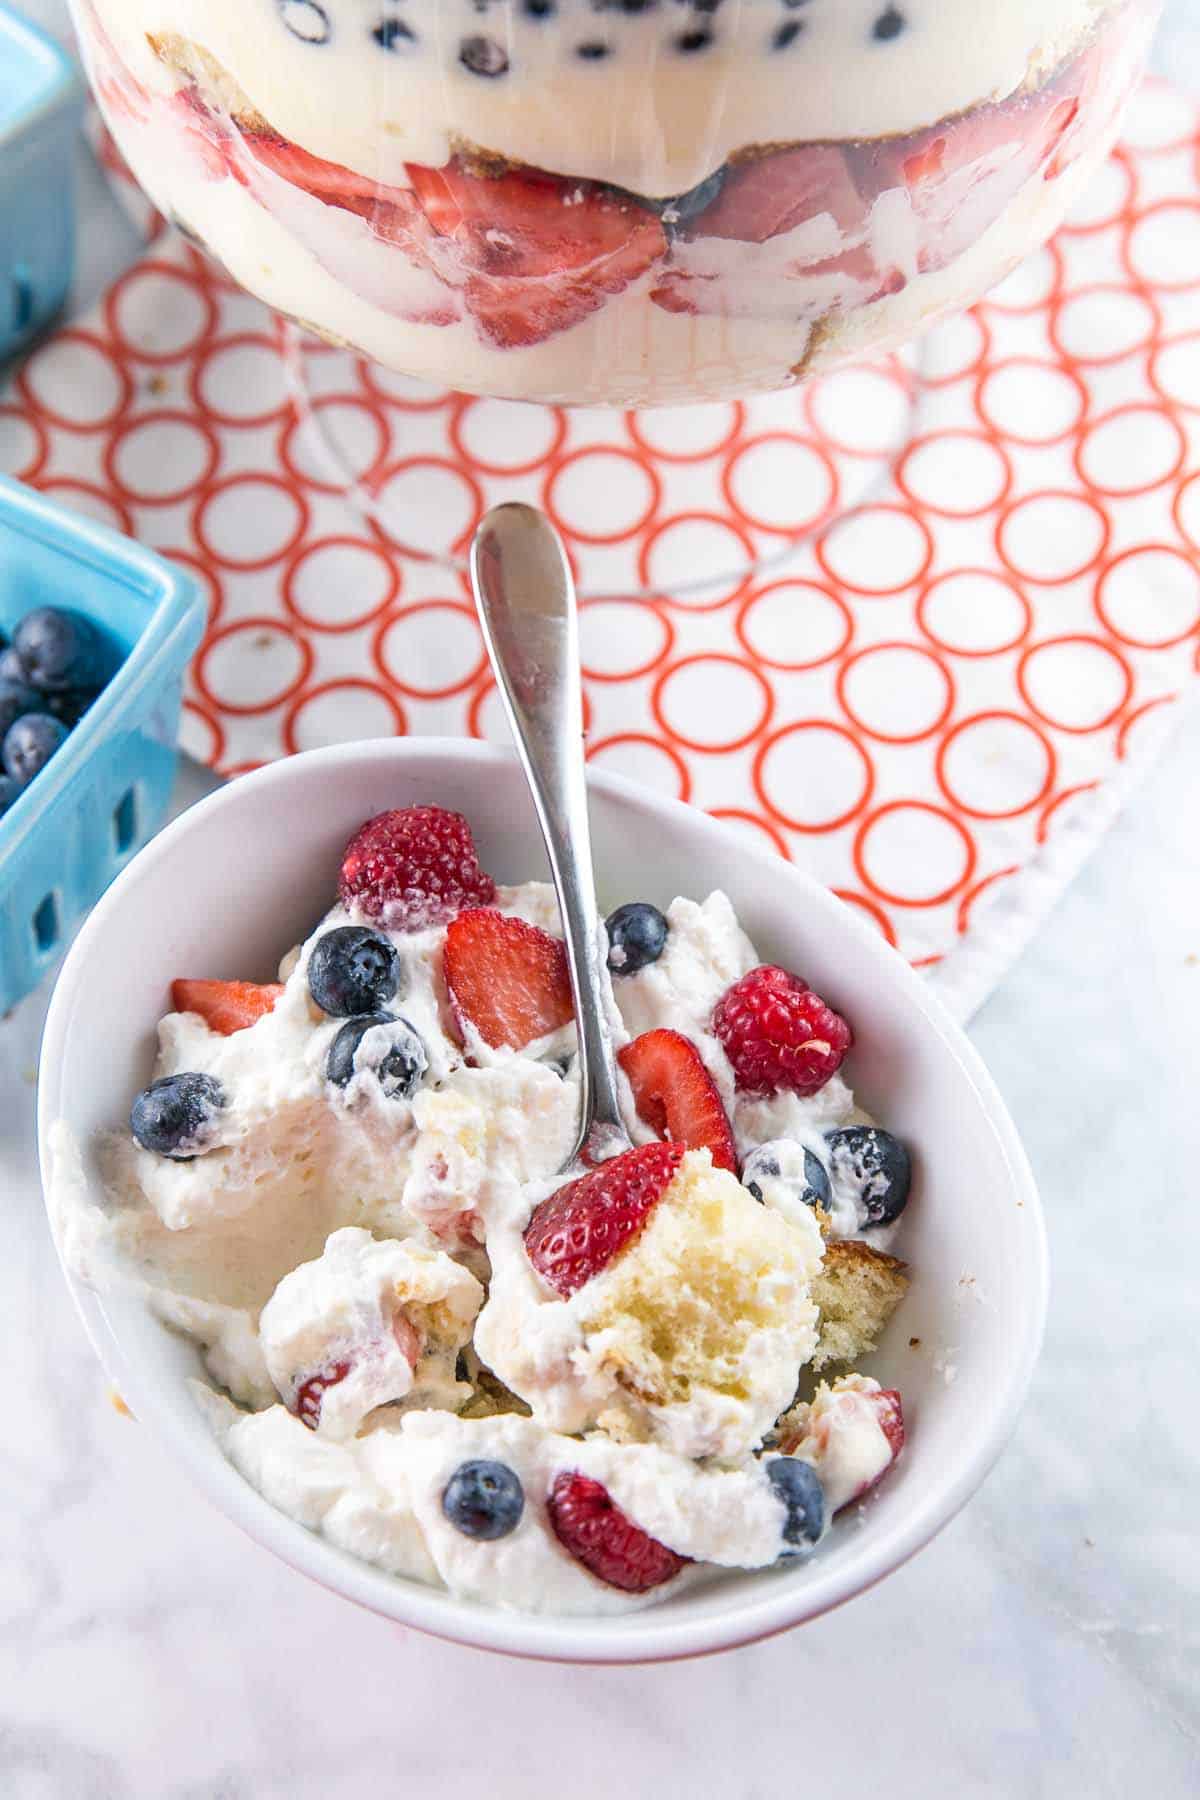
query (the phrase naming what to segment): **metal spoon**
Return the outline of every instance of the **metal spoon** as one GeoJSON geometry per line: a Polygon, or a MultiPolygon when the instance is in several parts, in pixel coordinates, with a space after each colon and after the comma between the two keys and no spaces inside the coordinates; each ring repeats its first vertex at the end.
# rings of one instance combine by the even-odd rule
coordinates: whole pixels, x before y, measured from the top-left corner
{"type": "Polygon", "coordinates": [[[512,502],[493,509],[478,526],[469,555],[477,611],[489,657],[532,796],[547,852],[561,915],[578,1032],[581,1073],[581,1112],[577,1141],[570,1160],[600,1161],[631,1146],[620,1113],[614,1057],[602,979],[604,945],[595,897],[584,769],[582,703],[575,590],[567,558],[554,528],[536,508],[512,502]]]}

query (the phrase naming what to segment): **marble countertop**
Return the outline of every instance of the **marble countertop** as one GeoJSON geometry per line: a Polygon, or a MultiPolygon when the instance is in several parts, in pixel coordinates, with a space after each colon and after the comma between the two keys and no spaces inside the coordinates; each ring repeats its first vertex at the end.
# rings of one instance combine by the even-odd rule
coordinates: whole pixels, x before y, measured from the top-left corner
{"type": "MultiPolygon", "coordinates": [[[[1200,1791],[1200,1440],[1192,1269],[1200,1156],[1200,839],[1194,829],[1200,707],[1190,706],[1168,751],[1043,931],[971,1027],[1023,1134],[1045,1195],[1055,1280],[1045,1350],[1017,1437],[978,1497],[928,1550],[873,1592],[798,1633],[712,1660],[640,1671],[524,1665],[442,1644],[354,1610],[274,1562],[196,1498],[144,1429],[117,1411],[68,1300],[44,1223],[34,1152],[34,1070],[46,999],[36,995],[0,1026],[0,1191],[8,1222],[0,1268],[7,1452],[0,1492],[0,1794],[24,1800],[336,1800],[344,1796],[485,1795],[488,1800],[625,1793],[765,1800],[810,1790],[940,1799],[1104,1800],[1138,1790],[1171,1800],[1200,1791]]],[[[86,298],[134,249],[96,174],[80,163],[87,219],[79,289],[86,298]]],[[[1191,0],[1174,0],[1159,65],[1200,79],[1200,35],[1191,0]]],[[[177,803],[196,797],[209,777],[186,770],[177,803]]],[[[59,0],[29,8],[60,26],[59,0]]]]}

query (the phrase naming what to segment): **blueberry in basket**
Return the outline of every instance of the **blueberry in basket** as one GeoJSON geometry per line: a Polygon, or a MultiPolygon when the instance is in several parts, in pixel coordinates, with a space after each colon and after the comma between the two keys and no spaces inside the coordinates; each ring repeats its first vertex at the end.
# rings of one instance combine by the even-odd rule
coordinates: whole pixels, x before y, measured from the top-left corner
{"type": "Polygon", "coordinates": [[[14,627],[11,642],[0,632],[0,817],[8,810],[23,789],[47,766],[114,672],[118,660],[102,632],[88,618],[70,608],[43,605],[25,614],[14,627]]]}

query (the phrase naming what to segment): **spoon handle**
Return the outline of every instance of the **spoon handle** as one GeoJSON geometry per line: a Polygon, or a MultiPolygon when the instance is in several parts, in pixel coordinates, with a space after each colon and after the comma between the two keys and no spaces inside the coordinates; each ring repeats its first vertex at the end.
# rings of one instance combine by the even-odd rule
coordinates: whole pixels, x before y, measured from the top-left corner
{"type": "Polygon", "coordinates": [[[493,670],[532,795],[545,844],[561,914],[578,1031],[581,1068],[581,1119],[573,1160],[586,1148],[595,1160],[629,1144],[619,1107],[612,1043],[601,971],[603,945],[595,898],[584,768],[582,703],[576,602],[572,576],[562,544],[547,518],[530,506],[511,502],[493,509],[477,527],[469,563],[477,610],[493,670]]]}

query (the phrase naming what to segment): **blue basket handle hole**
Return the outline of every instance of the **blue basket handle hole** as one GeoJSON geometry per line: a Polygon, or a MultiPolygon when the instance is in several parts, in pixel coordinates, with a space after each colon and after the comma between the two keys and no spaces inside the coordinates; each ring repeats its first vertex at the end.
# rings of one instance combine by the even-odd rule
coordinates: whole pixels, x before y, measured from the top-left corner
{"type": "Polygon", "coordinates": [[[38,954],[44,958],[50,955],[60,943],[62,934],[60,906],[58,892],[53,890],[46,894],[34,913],[32,920],[33,935],[38,954]]]}
{"type": "Polygon", "coordinates": [[[118,857],[126,856],[136,845],[138,834],[138,800],[136,788],[132,785],[121,798],[113,812],[113,829],[115,849],[118,857]]]}
{"type": "Polygon", "coordinates": [[[32,279],[24,264],[16,264],[10,279],[11,319],[11,329],[14,334],[23,334],[33,322],[35,297],[32,279]]]}

